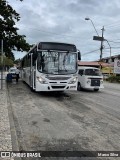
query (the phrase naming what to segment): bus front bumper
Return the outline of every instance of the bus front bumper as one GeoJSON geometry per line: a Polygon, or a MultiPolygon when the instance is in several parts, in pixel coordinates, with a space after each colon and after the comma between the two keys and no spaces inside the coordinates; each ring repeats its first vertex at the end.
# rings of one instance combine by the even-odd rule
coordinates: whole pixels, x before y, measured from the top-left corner
{"type": "Polygon", "coordinates": [[[59,84],[55,85],[56,84],[40,84],[38,81],[36,84],[36,89],[34,90],[39,91],[59,91],[72,90],[77,90],[77,83],[71,84],[61,84],[63,85],[59,84]]]}

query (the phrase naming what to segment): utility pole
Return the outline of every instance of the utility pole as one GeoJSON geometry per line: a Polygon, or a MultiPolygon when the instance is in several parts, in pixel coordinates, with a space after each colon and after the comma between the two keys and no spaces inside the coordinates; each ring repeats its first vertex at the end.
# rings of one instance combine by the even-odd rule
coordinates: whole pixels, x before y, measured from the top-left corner
{"type": "Polygon", "coordinates": [[[99,62],[100,66],[100,70],[102,67],[102,63],[101,63],[103,52],[103,41],[107,41],[108,44],[110,48],[110,60],[111,58],[111,48],[110,44],[106,38],[105,40],[103,36],[104,34],[104,30],[105,32],[104,25],[102,29],[101,28],[102,32],[102,36],[100,37],[97,31],[93,22],[90,18],[86,17],[88,18],[85,18],[85,20],[90,20],[98,36],[93,36],[93,40],[101,41],[100,50],[100,58],[99,62]]]}
{"type": "Polygon", "coordinates": [[[102,29],[101,28],[102,32],[102,37],[100,37],[97,31],[93,22],[90,18],[86,17],[88,18],[85,18],[85,20],[90,20],[98,36],[94,36],[93,39],[94,40],[96,40],[101,41],[100,52],[100,60],[99,65],[100,63],[100,69],[102,68],[101,65],[102,67],[101,62],[102,56],[103,46],[104,36],[103,38],[104,30],[104,25],[102,29]]]}
{"type": "Polygon", "coordinates": [[[102,32],[102,38],[103,40],[101,41],[100,54],[100,70],[102,67],[101,63],[103,52],[102,53],[103,50],[103,44],[104,37],[103,37],[105,29],[104,30],[104,25],[102,29],[101,28],[102,32]]]}
{"type": "Polygon", "coordinates": [[[102,29],[101,28],[102,32],[102,38],[103,40],[101,41],[101,45],[100,52],[101,50],[100,59],[101,61],[102,57],[103,44],[104,37],[103,37],[105,29],[104,30],[104,25],[102,29]]]}

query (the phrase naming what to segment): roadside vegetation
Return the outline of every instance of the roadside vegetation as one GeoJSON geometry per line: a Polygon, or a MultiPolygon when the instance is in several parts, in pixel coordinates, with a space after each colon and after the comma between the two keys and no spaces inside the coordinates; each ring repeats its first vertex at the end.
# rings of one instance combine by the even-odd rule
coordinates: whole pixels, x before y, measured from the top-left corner
{"type": "Polygon", "coordinates": [[[107,79],[106,77],[106,81],[108,81],[112,83],[113,82],[120,83],[120,75],[113,75],[109,76],[107,79]]]}

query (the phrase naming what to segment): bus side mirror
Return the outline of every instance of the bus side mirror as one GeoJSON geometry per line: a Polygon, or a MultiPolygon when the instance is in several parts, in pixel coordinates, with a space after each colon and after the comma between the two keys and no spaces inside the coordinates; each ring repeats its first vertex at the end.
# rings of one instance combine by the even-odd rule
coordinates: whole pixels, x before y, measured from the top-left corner
{"type": "Polygon", "coordinates": [[[78,52],[78,59],[80,62],[81,58],[81,54],[79,50],[78,52]]]}

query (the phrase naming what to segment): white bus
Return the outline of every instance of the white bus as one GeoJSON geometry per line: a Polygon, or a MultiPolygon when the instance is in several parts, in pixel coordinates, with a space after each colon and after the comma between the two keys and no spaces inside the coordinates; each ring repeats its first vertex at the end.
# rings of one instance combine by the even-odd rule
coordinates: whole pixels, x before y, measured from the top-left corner
{"type": "Polygon", "coordinates": [[[104,88],[103,83],[103,76],[99,68],[91,67],[85,67],[79,66],[78,69],[78,90],[87,89],[93,89],[94,91],[98,91],[99,89],[104,88]]]}
{"type": "Polygon", "coordinates": [[[77,90],[77,81],[78,83],[77,76],[77,60],[80,60],[81,58],[80,52],[77,49],[75,45],[71,44],[52,42],[41,42],[37,44],[23,57],[23,58],[21,62],[22,72],[22,80],[26,82],[31,88],[32,90],[37,91],[58,91],[73,90],[77,90]]]}

